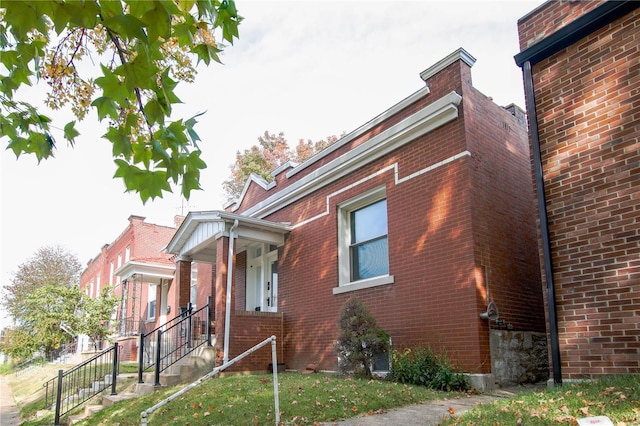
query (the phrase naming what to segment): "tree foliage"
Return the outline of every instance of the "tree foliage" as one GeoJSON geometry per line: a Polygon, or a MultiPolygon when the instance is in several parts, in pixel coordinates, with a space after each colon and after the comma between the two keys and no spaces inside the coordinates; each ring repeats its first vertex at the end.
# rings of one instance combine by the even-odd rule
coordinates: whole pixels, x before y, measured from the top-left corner
{"type": "Polygon", "coordinates": [[[315,141],[300,139],[295,147],[291,148],[283,133],[273,134],[266,131],[258,139],[258,145],[254,145],[242,152],[236,151],[236,160],[230,167],[231,173],[228,179],[222,183],[227,198],[232,199],[239,197],[247,180],[252,174],[260,177],[270,183],[274,178],[270,173],[288,161],[295,163],[301,163],[336,142],[339,138],[335,135],[329,136],[324,140],[315,141]]]}
{"type": "Polygon", "coordinates": [[[389,335],[378,325],[376,320],[370,313],[366,305],[358,297],[352,297],[347,301],[342,310],[338,321],[340,332],[335,349],[338,355],[338,368],[344,373],[353,372],[356,376],[372,377],[372,367],[377,354],[389,352],[389,335]]]}
{"type": "Polygon", "coordinates": [[[46,246],[38,249],[33,256],[19,266],[11,281],[4,289],[5,295],[1,303],[3,307],[19,324],[30,315],[25,302],[37,290],[48,285],[54,285],[68,288],[78,283],[82,267],[76,255],[66,249],[59,246],[46,246]]]}
{"type": "Polygon", "coordinates": [[[100,341],[105,340],[109,333],[110,327],[114,327],[114,324],[110,324],[111,317],[118,303],[119,299],[114,295],[112,287],[108,286],[101,290],[100,296],[94,298],[84,297],[80,306],[80,321],[79,332],[87,335],[95,344],[100,341]]]}
{"type": "Polygon", "coordinates": [[[20,265],[10,284],[5,287],[5,296],[2,301],[3,308],[14,318],[16,329],[10,334],[10,343],[7,352],[17,356],[27,356],[37,350],[43,350],[48,352],[73,339],[71,335],[78,331],[79,323],[76,315],[80,302],[81,296],[77,286],[81,270],[81,264],[75,255],[58,246],[41,247],[28,261],[20,265]]]}
{"type": "Polygon", "coordinates": [[[18,157],[23,154],[34,154],[39,161],[53,156],[57,139],[61,137],[72,144],[79,138],[75,119],[58,128],[28,100],[20,99],[23,87],[32,85],[35,80],[44,80],[50,87],[45,103],[54,110],[68,105],[78,121],[84,119],[90,109],[96,110],[99,121],[106,121],[106,132],[102,137],[111,143],[116,166],[115,176],[122,178],[128,191],[137,191],[144,202],[171,191],[171,183],[181,185],[182,194],[187,198],[192,190],[199,189],[200,171],[207,166],[200,157],[199,138],[194,128],[197,117],[170,120],[173,105],[181,102],[175,92],[179,82],[193,82],[196,62],[220,62],[219,55],[224,46],[218,39],[231,43],[238,37],[238,26],[242,19],[238,14],[233,0],[159,0],[31,1],[3,0],[0,4],[0,139],[8,139],[7,147],[18,157]]]}

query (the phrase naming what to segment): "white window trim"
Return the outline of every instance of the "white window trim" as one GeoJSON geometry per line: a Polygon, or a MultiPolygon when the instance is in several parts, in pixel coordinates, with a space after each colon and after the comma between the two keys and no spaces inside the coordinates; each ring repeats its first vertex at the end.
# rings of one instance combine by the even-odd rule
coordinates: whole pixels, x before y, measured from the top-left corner
{"type": "Polygon", "coordinates": [[[147,322],[154,322],[158,314],[157,291],[157,286],[149,284],[148,290],[147,313],[147,322]],[[151,303],[155,302],[154,314],[152,317],[149,313],[151,309],[151,303]],[[153,299],[150,298],[153,294],[153,299]],[[153,287],[153,291],[151,290],[153,287]]]}
{"type": "Polygon", "coordinates": [[[378,201],[386,198],[386,186],[380,186],[338,205],[338,261],[339,281],[338,286],[333,288],[333,294],[337,294],[394,283],[394,277],[391,275],[386,275],[355,281],[351,281],[351,267],[349,246],[351,238],[350,228],[351,212],[358,209],[378,201]]]}
{"type": "Polygon", "coordinates": [[[386,275],[384,276],[376,277],[348,283],[338,287],[333,287],[333,294],[335,295],[353,291],[365,289],[394,283],[394,275],[386,275]]]}

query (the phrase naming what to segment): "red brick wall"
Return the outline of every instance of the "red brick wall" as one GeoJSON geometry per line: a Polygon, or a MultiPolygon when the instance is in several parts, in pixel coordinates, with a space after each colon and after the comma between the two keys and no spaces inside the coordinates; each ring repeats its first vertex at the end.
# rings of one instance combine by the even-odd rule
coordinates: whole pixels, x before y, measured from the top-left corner
{"type": "MultiPolygon", "coordinates": [[[[144,217],[132,215],[129,219],[129,224],[113,242],[102,247],[101,253],[88,264],[81,277],[80,284],[81,289],[87,288],[91,282],[97,282],[97,276],[100,275],[100,289],[108,285],[113,286],[116,297],[122,297],[123,284],[114,276],[110,282],[111,262],[113,261],[114,271],[127,262],[126,255],[126,250],[129,246],[129,260],[146,260],[161,259],[165,260],[170,257],[162,251],[175,232],[176,228],[147,223],[144,217]]],[[[138,279],[135,284],[135,305],[134,307],[133,292],[134,288],[133,279],[129,279],[128,288],[129,288],[126,317],[131,317],[135,310],[136,318],[145,320],[148,307],[148,296],[147,283],[138,279]]],[[[174,306],[175,302],[172,297],[168,304],[172,306],[172,312],[169,317],[176,313],[178,306],[174,306]]],[[[157,309],[160,309],[160,293],[158,290],[157,309]]],[[[170,292],[175,289],[176,285],[171,285],[170,292]]],[[[160,314],[157,310],[156,323],[160,314]]],[[[118,303],[118,313],[122,305],[118,303]]],[[[94,285],[94,298],[97,293],[94,285]]]]}
{"type": "Polygon", "coordinates": [[[564,0],[560,1],[547,1],[539,7],[525,16],[518,20],[518,27],[520,43],[520,49],[524,50],[544,38],[547,37],[574,20],[605,2],[605,0],[591,0],[587,1],[564,0]]]}
{"type": "MultiPolygon", "coordinates": [[[[536,236],[536,208],[533,188],[531,187],[530,156],[526,118],[523,110],[513,106],[514,114],[490,101],[487,97],[469,85],[465,85],[463,97],[467,143],[472,153],[470,164],[472,176],[471,184],[475,264],[473,272],[478,289],[478,311],[484,311],[490,299],[494,301],[499,309],[501,324],[491,322],[491,328],[545,332],[545,319],[536,236]]],[[[484,339],[485,335],[486,327],[481,326],[484,339]]]]}
{"type": "MultiPolygon", "coordinates": [[[[256,345],[272,335],[276,336],[277,359],[279,364],[285,362],[283,340],[283,314],[279,313],[244,311],[235,311],[231,318],[231,329],[230,360],[256,345]]],[[[272,347],[270,343],[248,356],[231,367],[226,371],[267,371],[269,364],[272,364],[272,347]]],[[[223,339],[222,335],[217,338],[223,339]]]]}
{"type": "MultiPolygon", "coordinates": [[[[463,95],[459,118],[313,194],[273,214],[266,219],[298,223],[324,212],[329,193],[329,214],[292,231],[279,255],[279,309],[284,315],[284,352],[287,368],[302,369],[309,363],[318,364],[321,369],[336,369],[336,357],[332,349],[338,335],[337,320],[342,307],[351,295],[361,298],[384,329],[389,332],[396,347],[427,344],[438,350],[446,350],[450,357],[469,373],[490,373],[489,324],[478,316],[486,307],[484,281],[479,286],[477,270],[485,266],[495,287],[493,296],[509,321],[504,325],[520,330],[543,331],[544,323],[536,246],[527,139],[524,124],[472,88],[469,66],[459,61],[429,79],[431,94],[339,151],[337,155],[453,90],[463,95]],[[337,238],[337,205],[380,185],[386,188],[388,212],[390,274],[394,276],[395,284],[336,295],[331,291],[338,285],[337,238]],[[397,162],[399,177],[407,176],[468,149],[474,153],[404,183],[396,184],[393,171],[383,173],[343,192],[337,192],[397,162]]],[[[237,298],[244,299],[242,284],[236,280],[237,298]]],[[[282,188],[264,194],[263,198],[282,188]]],[[[239,258],[237,268],[244,264],[239,258]]]]}
{"type": "MultiPolygon", "coordinates": [[[[562,371],[565,378],[580,378],[608,374],[640,372],[640,322],[638,311],[640,302],[640,154],[640,11],[631,13],[532,67],[541,148],[556,290],[562,371]]],[[[526,20],[540,22],[548,35],[558,25],[543,15],[526,20]]],[[[531,32],[525,24],[520,23],[521,45],[526,46],[531,32]]],[[[594,8],[598,2],[571,3],[572,7],[594,8]]]]}

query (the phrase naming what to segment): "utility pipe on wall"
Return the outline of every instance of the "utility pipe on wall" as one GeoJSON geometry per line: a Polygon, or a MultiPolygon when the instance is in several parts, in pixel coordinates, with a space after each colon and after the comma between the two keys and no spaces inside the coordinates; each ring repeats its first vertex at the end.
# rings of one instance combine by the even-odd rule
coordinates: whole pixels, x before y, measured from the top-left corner
{"type": "Polygon", "coordinates": [[[225,306],[225,324],[224,345],[223,364],[226,364],[229,360],[229,350],[231,306],[232,276],[233,278],[233,263],[234,243],[235,239],[234,232],[239,225],[239,221],[236,219],[229,230],[228,258],[227,269],[226,305],[225,306]]]}
{"type": "Polygon", "coordinates": [[[562,376],[560,360],[560,352],[556,308],[556,302],[555,289],[549,232],[544,182],[536,108],[535,103],[532,70],[530,61],[526,61],[523,65],[524,82],[529,123],[532,146],[539,215],[544,265],[546,282],[550,337],[554,385],[562,385],[562,376]]]}

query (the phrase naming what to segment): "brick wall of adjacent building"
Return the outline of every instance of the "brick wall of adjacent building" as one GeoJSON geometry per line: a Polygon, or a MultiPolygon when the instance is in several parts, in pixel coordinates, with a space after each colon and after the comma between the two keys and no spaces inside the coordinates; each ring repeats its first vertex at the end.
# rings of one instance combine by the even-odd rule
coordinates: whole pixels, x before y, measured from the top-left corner
{"type": "MultiPolygon", "coordinates": [[[[533,80],[540,140],[556,293],[562,374],[566,378],[579,378],[610,374],[640,372],[640,30],[639,8],[533,66],[533,80]]],[[[525,48],[603,2],[549,2],[519,21],[520,46],[525,48]],[[554,20],[560,14],[566,14],[568,19],[554,20]]]]}
{"type": "MultiPolygon", "coordinates": [[[[145,217],[131,215],[127,227],[110,243],[103,246],[99,255],[90,261],[80,277],[80,288],[88,294],[93,281],[94,289],[93,298],[98,295],[97,284],[99,280],[101,290],[107,286],[112,286],[116,297],[122,297],[123,284],[114,274],[111,278],[111,265],[113,261],[113,270],[116,270],[127,262],[126,253],[129,247],[129,260],[142,259],[146,260],[153,259],[167,260],[169,256],[162,251],[175,232],[175,227],[157,225],[145,222],[145,217]]],[[[131,279],[128,285],[127,317],[135,317],[142,320],[146,320],[148,305],[148,284],[143,281],[137,280],[135,286],[131,279]],[[132,295],[135,287],[135,301],[132,295]]],[[[123,344],[123,354],[135,358],[135,350],[123,344]]],[[[168,304],[176,309],[173,298],[168,304]]],[[[160,298],[157,297],[157,310],[160,306],[160,298]]],[[[119,313],[122,306],[119,302],[117,309],[119,313]]],[[[156,315],[156,323],[159,319],[159,315],[156,315]]],[[[154,328],[149,323],[148,327],[154,328]]]]}

